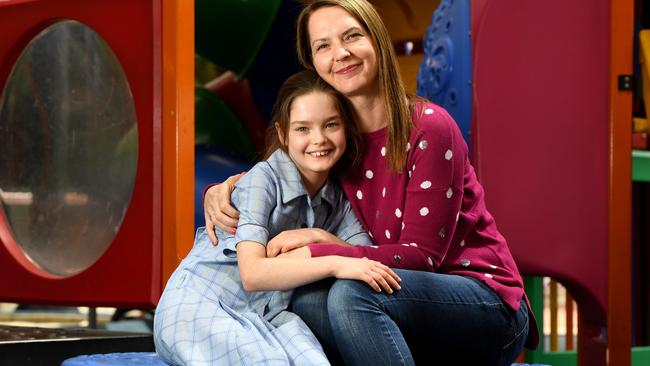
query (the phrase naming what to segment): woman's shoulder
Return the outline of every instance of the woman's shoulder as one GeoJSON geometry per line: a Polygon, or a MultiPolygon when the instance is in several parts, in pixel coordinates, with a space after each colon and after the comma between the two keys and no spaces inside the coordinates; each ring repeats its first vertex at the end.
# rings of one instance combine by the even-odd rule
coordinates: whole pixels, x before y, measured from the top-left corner
{"type": "Polygon", "coordinates": [[[424,99],[419,99],[414,104],[412,110],[412,119],[415,126],[417,128],[428,130],[439,128],[444,128],[455,127],[457,125],[449,113],[442,107],[434,103],[424,99]]]}
{"type": "Polygon", "coordinates": [[[422,136],[441,138],[454,138],[461,132],[457,124],[447,111],[443,108],[427,100],[419,100],[415,102],[412,111],[412,118],[414,127],[411,133],[411,138],[422,138],[422,136]]]}

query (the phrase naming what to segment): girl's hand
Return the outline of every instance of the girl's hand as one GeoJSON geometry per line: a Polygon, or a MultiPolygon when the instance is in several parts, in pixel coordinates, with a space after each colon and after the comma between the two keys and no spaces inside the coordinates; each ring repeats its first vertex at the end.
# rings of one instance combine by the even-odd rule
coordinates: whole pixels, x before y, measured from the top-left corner
{"type": "Polygon", "coordinates": [[[307,228],[301,229],[287,230],[282,232],[269,241],[266,247],[267,257],[274,257],[281,253],[285,253],[294,249],[303,247],[306,245],[320,241],[322,229],[307,228]]]}
{"type": "Polygon", "coordinates": [[[215,245],[219,242],[214,231],[216,227],[225,232],[234,233],[236,228],[239,216],[239,212],[230,204],[230,197],[235,184],[244,173],[241,173],[230,177],[224,182],[211,187],[206,191],[204,199],[204,214],[206,225],[206,230],[211,241],[215,245]]]}
{"type": "Polygon", "coordinates": [[[348,279],[359,280],[365,282],[377,292],[381,292],[382,288],[389,294],[393,294],[393,289],[400,290],[401,288],[399,284],[401,280],[393,270],[381,263],[373,260],[344,257],[335,257],[335,262],[334,277],[341,279],[348,279]]]}

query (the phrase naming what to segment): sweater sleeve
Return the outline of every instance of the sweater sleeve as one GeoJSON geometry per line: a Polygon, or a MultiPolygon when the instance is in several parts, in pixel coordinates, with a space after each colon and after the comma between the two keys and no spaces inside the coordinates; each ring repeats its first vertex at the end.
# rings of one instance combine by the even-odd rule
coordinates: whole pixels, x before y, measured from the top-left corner
{"type": "MultiPolygon", "coordinates": [[[[411,147],[404,174],[408,174],[409,178],[405,190],[404,209],[394,214],[402,219],[402,228],[399,235],[391,235],[393,239],[382,240],[379,245],[367,247],[348,247],[332,244],[328,245],[310,246],[312,256],[335,255],[354,257],[366,257],[383,263],[394,268],[434,271],[441,265],[452,240],[461,208],[463,193],[463,174],[467,158],[467,147],[455,122],[442,108],[433,109],[425,106],[422,115],[415,121],[416,129],[411,135],[410,143],[411,147]]],[[[385,233],[373,233],[375,237],[381,237],[385,233]]]]}

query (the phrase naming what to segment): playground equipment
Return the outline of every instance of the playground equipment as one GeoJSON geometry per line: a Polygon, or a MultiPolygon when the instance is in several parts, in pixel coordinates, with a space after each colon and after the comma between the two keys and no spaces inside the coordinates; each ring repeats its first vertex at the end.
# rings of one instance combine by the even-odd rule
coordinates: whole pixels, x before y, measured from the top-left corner
{"type": "Polygon", "coordinates": [[[417,94],[426,98],[444,107],[452,116],[458,124],[465,139],[469,144],[470,138],[471,110],[472,102],[472,62],[470,20],[470,0],[455,1],[443,0],[433,15],[431,23],[424,36],[424,56],[421,61],[417,79],[417,94]]]}
{"type": "Polygon", "coordinates": [[[0,263],[3,275],[11,280],[0,281],[0,301],[39,304],[134,307],[153,307],[157,302],[166,279],[192,243],[192,219],[193,167],[193,9],[180,7],[176,0],[166,0],[162,2],[98,1],[80,3],[68,0],[0,2],[0,21],[3,25],[3,35],[0,39],[0,83],[2,90],[0,109],[0,144],[2,152],[0,175],[0,263]]]}
{"type": "MultiPolygon", "coordinates": [[[[474,1],[472,5],[472,32],[474,36],[474,112],[473,158],[486,191],[488,204],[525,275],[548,275],[562,282],[576,298],[579,308],[578,362],[583,365],[604,365],[608,356],[611,365],[630,365],[630,197],[631,157],[629,127],[631,119],[631,92],[618,89],[617,77],[631,72],[631,33],[632,29],[631,2],[617,1],[528,2],[515,4],[509,1],[474,1]]],[[[543,362],[554,363],[550,355],[543,362]]]]}

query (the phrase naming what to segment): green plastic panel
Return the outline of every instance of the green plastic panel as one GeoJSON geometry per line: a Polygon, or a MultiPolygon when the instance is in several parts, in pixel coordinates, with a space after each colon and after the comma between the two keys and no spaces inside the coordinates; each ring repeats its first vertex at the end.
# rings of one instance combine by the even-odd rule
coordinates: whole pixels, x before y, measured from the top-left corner
{"type": "Polygon", "coordinates": [[[632,150],[632,180],[638,182],[650,182],[650,151],[640,150],[632,150]]]}

